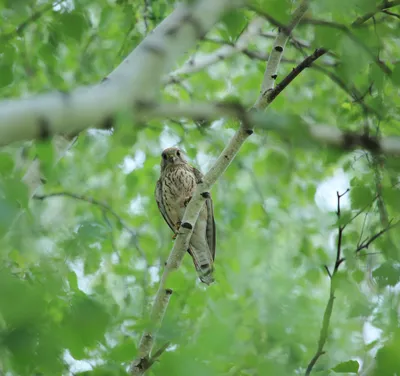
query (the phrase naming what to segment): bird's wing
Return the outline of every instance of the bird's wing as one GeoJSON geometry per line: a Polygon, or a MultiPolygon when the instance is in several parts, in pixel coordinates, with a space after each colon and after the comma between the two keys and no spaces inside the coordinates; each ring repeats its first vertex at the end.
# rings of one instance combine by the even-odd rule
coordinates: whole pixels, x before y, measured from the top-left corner
{"type": "Polygon", "coordinates": [[[172,221],[169,217],[167,212],[163,201],[162,188],[162,184],[161,179],[159,179],[156,184],[155,197],[159,210],[163,217],[166,222],[173,231],[173,232],[177,232],[172,221]]]}
{"type": "Polygon", "coordinates": [[[214,216],[213,203],[211,196],[211,195],[206,199],[207,213],[208,213],[207,220],[206,233],[206,237],[208,244],[213,260],[215,260],[216,235],[216,232],[214,216]]]}
{"type": "MultiPolygon", "coordinates": [[[[213,203],[211,195],[206,199],[207,214],[206,237],[207,241],[213,260],[215,260],[216,233],[215,223],[214,216],[213,203]]],[[[201,183],[203,178],[203,174],[198,170],[192,166],[194,174],[196,178],[196,182],[197,184],[201,183]]]]}

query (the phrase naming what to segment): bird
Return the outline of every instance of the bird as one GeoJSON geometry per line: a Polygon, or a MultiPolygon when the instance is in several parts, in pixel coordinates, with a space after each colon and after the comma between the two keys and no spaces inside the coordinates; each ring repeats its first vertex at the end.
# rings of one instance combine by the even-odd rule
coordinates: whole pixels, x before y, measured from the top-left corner
{"type": "MultiPolygon", "coordinates": [[[[155,198],[160,212],[166,222],[174,233],[173,239],[177,235],[186,207],[196,189],[197,185],[202,182],[203,174],[187,162],[181,150],[175,147],[171,147],[164,150],[161,155],[160,172],[160,177],[157,182],[155,192],[155,198]]],[[[201,281],[207,285],[209,285],[215,281],[213,276],[215,255],[216,234],[213,205],[211,195],[206,195],[205,202],[196,221],[190,241],[188,252],[192,258],[197,272],[201,281]]]]}

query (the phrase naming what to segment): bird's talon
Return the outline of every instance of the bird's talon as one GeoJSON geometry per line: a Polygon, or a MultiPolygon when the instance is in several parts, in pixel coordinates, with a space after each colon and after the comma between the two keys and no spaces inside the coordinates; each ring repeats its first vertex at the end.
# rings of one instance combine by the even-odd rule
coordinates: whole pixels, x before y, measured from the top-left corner
{"type": "Polygon", "coordinates": [[[184,207],[186,207],[190,201],[192,197],[193,196],[188,197],[184,202],[184,207]]]}

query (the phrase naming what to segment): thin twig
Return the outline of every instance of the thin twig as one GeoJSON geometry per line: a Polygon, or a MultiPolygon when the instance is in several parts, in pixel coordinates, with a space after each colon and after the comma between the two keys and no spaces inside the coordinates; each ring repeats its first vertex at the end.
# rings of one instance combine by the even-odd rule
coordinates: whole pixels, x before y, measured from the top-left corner
{"type": "Polygon", "coordinates": [[[378,12],[382,11],[386,13],[388,13],[387,9],[400,5],[400,1],[396,0],[392,1],[384,0],[381,4],[377,6],[375,10],[365,14],[365,15],[358,17],[352,24],[352,26],[359,26],[375,16],[378,12]]]}
{"type": "MultiPolygon", "coordinates": [[[[112,215],[117,221],[120,225],[130,233],[133,238],[137,239],[137,232],[133,229],[122,219],[120,215],[115,212],[108,204],[100,201],[91,197],[77,194],[70,192],[64,191],[62,192],[56,192],[47,194],[39,195],[35,194],[32,198],[39,200],[43,200],[54,197],[66,197],[71,198],[89,203],[99,207],[104,211],[104,210],[112,215]]],[[[142,258],[147,262],[147,259],[146,255],[141,248],[136,247],[142,258]]]]}
{"type": "Polygon", "coordinates": [[[309,376],[318,360],[324,353],[325,355],[324,347],[328,337],[330,322],[333,310],[333,306],[335,297],[335,292],[336,286],[334,282],[334,279],[338,271],[340,265],[342,246],[342,240],[344,227],[340,223],[341,215],[341,211],[340,200],[343,196],[349,192],[348,188],[344,193],[340,194],[337,191],[337,215],[339,224],[338,227],[338,237],[337,244],[336,259],[332,274],[326,265],[325,268],[327,271],[330,278],[330,292],[328,301],[324,312],[322,324],[318,341],[317,349],[314,355],[307,366],[304,376],[309,376]]]}
{"type": "Polygon", "coordinates": [[[243,52],[249,54],[251,52],[247,50],[247,46],[251,43],[256,35],[260,34],[262,25],[264,22],[262,18],[258,17],[253,20],[242,32],[235,43],[226,43],[220,48],[208,55],[202,57],[197,60],[192,57],[180,68],[170,73],[164,80],[164,84],[176,83],[180,77],[193,73],[198,72],[218,62],[225,60],[238,53],[243,52]]]}
{"type": "Polygon", "coordinates": [[[379,119],[383,116],[376,110],[366,104],[363,99],[363,95],[359,91],[354,85],[349,86],[343,79],[336,74],[330,70],[317,64],[312,64],[314,69],[323,73],[328,77],[335,83],[344,91],[353,98],[354,102],[360,105],[364,112],[374,114],[379,119]]]}
{"type": "Polygon", "coordinates": [[[385,10],[381,11],[386,14],[397,18],[400,19],[400,14],[395,13],[390,11],[385,10]]]}
{"type": "Polygon", "coordinates": [[[389,76],[392,74],[392,70],[382,61],[377,57],[376,57],[374,52],[370,49],[368,45],[361,40],[352,32],[350,28],[343,24],[328,21],[324,20],[312,19],[303,19],[302,22],[318,26],[333,28],[341,31],[347,35],[350,39],[361,47],[370,57],[385,74],[389,76]]]}
{"type": "Polygon", "coordinates": [[[1,35],[0,36],[0,40],[2,43],[7,42],[13,38],[22,34],[28,26],[38,20],[47,12],[52,9],[56,6],[60,5],[64,0],[60,0],[55,2],[56,3],[51,2],[43,7],[43,8],[33,13],[24,21],[16,27],[14,31],[1,35]]]}
{"type": "MultiPolygon", "coordinates": [[[[377,233],[365,240],[359,245],[358,245],[354,251],[357,255],[361,250],[366,249],[370,246],[370,244],[374,241],[393,228],[398,226],[400,223],[400,221],[397,222],[393,224],[390,224],[385,228],[381,230],[377,233]]],[[[339,261],[338,262],[339,265],[345,261],[346,259],[345,257],[341,257],[339,261]]]]}
{"type": "Polygon", "coordinates": [[[267,101],[272,102],[296,77],[305,69],[309,67],[320,57],[327,53],[327,50],[320,48],[322,49],[316,49],[312,55],[308,56],[287,75],[278,85],[267,94],[267,101]]]}

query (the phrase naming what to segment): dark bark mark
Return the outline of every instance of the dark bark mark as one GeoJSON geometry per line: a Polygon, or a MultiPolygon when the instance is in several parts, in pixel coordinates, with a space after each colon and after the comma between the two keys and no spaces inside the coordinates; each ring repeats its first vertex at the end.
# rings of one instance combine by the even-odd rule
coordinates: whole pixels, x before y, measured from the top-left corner
{"type": "Polygon", "coordinates": [[[44,141],[48,140],[49,139],[51,134],[50,130],[50,126],[49,122],[46,118],[42,117],[38,120],[38,129],[39,127],[38,135],[38,139],[44,141]]]}
{"type": "Polygon", "coordinates": [[[182,223],[181,227],[191,230],[193,227],[189,222],[186,222],[182,223]]]}

